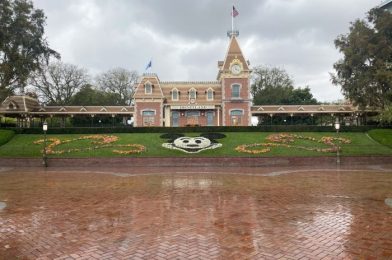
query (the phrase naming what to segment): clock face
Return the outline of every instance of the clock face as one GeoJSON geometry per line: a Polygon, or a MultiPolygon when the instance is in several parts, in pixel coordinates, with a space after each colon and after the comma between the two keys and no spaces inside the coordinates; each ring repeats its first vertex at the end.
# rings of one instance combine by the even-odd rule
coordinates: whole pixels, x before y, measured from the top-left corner
{"type": "Polygon", "coordinates": [[[237,74],[241,73],[241,66],[238,64],[234,64],[233,66],[232,64],[231,71],[233,74],[237,74]]]}

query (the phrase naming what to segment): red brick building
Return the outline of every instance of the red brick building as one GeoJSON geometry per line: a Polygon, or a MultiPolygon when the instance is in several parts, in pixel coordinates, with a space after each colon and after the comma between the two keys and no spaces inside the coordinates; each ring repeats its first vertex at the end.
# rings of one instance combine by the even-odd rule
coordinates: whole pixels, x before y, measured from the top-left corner
{"type": "Polygon", "coordinates": [[[250,73],[249,63],[245,58],[237,41],[236,33],[232,31],[228,48],[224,61],[218,61],[217,81],[171,82],[162,82],[156,74],[144,74],[137,84],[134,96],[134,106],[47,106],[39,104],[38,100],[27,96],[9,96],[0,105],[0,125],[9,117],[17,118],[17,127],[34,127],[49,119],[50,127],[65,127],[68,118],[79,117],[90,117],[91,126],[101,125],[104,119],[110,117],[113,127],[120,116],[123,125],[132,124],[137,127],[150,126],[175,127],[180,126],[245,126],[261,124],[266,125],[272,124],[275,117],[284,118],[284,122],[291,125],[294,118],[311,117],[313,124],[317,122],[316,117],[321,125],[328,125],[338,120],[348,125],[357,125],[366,124],[366,117],[379,113],[375,111],[360,111],[355,107],[349,104],[329,105],[269,105],[253,106],[250,94],[250,73]]]}
{"type": "Polygon", "coordinates": [[[193,126],[197,125],[204,126],[247,126],[251,124],[250,76],[249,62],[245,58],[242,52],[235,35],[232,35],[224,61],[218,61],[218,70],[217,81],[203,82],[165,82],[161,81],[156,74],[144,74],[138,84],[134,96],[135,107],[134,120],[134,126],[193,126]]]}

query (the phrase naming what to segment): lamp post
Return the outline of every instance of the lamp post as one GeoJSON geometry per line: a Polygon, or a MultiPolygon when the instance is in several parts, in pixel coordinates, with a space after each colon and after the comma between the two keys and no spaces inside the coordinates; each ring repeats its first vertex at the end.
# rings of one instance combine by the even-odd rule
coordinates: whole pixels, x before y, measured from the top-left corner
{"type": "MultiPolygon", "coordinates": [[[[337,119],[334,126],[335,126],[337,137],[338,137],[340,127],[340,123],[339,123],[338,119],[337,119]]],[[[337,147],[337,160],[336,158],[337,165],[340,165],[340,157],[339,150],[340,148],[338,144],[337,147]]]]}
{"type": "Polygon", "coordinates": [[[46,133],[48,129],[48,125],[46,121],[43,124],[44,139],[44,143],[43,158],[43,165],[46,167],[48,167],[47,160],[47,150],[46,152],[47,140],[46,133]]]}

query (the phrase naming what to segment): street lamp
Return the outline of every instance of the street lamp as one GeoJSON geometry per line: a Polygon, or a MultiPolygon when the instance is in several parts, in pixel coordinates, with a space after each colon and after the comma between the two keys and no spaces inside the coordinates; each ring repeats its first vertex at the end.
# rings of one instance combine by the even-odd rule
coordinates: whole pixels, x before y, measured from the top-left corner
{"type": "Polygon", "coordinates": [[[47,153],[46,148],[47,140],[46,133],[48,129],[48,125],[46,121],[43,124],[44,139],[44,143],[43,158],[43,165],[46,167],[48,167],[47,160],[47,153]]]}
{"type": "MultiPolygon", "coordinates": [[[[337,119],[334,126],[335,126],[337,137],[338,137],[340,127],[340,123],[339,123],[338,119],[337,119]]],[[[336,161],[339,166],[340,164],[340,157],[339,150],[340,148],[338,144],[337,147],[337,157],[336,161]]],[[[337,141],[338,143],[338,140],[337,141]]]]}

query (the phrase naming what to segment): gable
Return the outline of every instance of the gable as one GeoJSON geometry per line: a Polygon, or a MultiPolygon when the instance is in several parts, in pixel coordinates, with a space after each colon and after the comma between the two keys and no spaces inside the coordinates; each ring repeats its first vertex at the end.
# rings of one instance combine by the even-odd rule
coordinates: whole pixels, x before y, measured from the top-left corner
{"type": "Polygon", "coordinates": [[[246,60],[238,43],[238,42],[235,36],[231,37],[229,45],[224,62],[223,63],[222,69],[224,70],[228,70],[230,69],[230,65],[233,61],[235,59],[239,60],[241,63],[244,70],[247,71],[249,70],[248,62],[246,60]]]}

